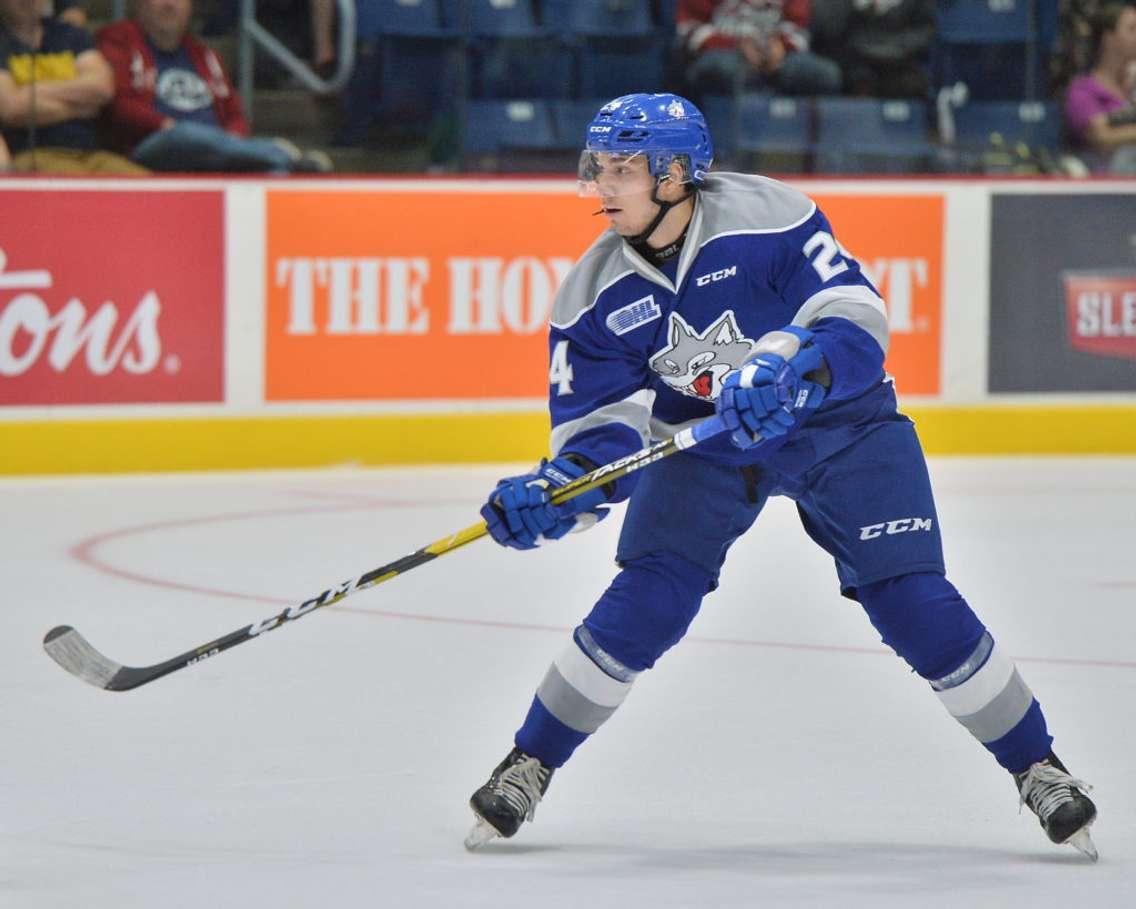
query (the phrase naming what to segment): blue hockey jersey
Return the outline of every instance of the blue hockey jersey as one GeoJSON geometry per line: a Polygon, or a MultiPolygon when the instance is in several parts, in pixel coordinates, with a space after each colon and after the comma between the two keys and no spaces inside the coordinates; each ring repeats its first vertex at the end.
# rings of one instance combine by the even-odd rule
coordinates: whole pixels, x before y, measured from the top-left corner
{"type": "MultiPolygon", "coordinates": [[[[557,293],[550,327],[550,401],[553,454],[576,452],[601,465],[712,414],[724,378],[750,356],[754,343],[766,333],[791,324],[811,329],[832,373],[832,387],[824,404],[788,442],[764,444],[746,452],[734,447],[725,435],[694,450],[720,463],[744,464],[810,462],[851,442],[859,426],[895,405],[890,383],[884,383],[883,362],[889,338],[884,303],[857,263],[838,243],[825,216],[807,196],[780,182],[760,176],[713,172],[699,191],[681,254],[661,271],[649,263],[612,229],[600,236],[570,272],[557,293]]],[[[629,493],[631,483],[617,487],[617,499],[629,493]]]]}

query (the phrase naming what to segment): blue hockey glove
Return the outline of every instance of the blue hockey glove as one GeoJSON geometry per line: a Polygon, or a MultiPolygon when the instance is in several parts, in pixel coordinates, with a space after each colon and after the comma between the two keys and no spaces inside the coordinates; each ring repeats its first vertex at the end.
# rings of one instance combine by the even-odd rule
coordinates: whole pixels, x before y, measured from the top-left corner
{"type": "Polygon", "coordinates": [[[603,487],[587,492],[560,505],[551,505],[550,490],[564,485],[590,471],[591,465],[585,466],[565,455],[549,461],[545,460],[531,473],[501,480],[480,511],[494,540],[502,545],[521,550],[532,549],[546,541],[558,539],[570,532],[587,529],[607,516],[609,509],[600,506],[609,499],[603,487]]]}
{"type": "Polygon", "coordinates": [[[812,341],[812,332],[789,325],[784,329],[766,334],[755,343],[753,355],[736,371],[727,376],[716,404],[717,412],[731,431],[732,444],[743,449],[752,447],[762,440],[783,436],[795,428],[823,403],[827,389],[822,382],[828,371],[820,350],[812,341]]]}

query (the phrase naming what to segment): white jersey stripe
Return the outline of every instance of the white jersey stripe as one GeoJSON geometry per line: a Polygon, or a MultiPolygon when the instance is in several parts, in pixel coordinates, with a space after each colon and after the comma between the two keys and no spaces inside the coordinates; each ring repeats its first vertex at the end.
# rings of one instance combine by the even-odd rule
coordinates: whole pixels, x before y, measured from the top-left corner
{"type": "Polygon", "coordinates": [[[564,322],[549,321],[552,327],[561,330],[565,330],[571,327],[585,314],[593,308],[600,297],[607,289],[629,275],[635,273],[633,269],[628,269],[621,272],[596,291],[591,301],[573,314],[572,318],[564,322]]]}
{"type": "Polygon", "coordinates": [[[821,290],[804,302],[793,318],[793,324],[800,327],[807,327],[814,322],[827,317],[841,317],[849,320],[872,336],[886,354],[889,344],[889,330],[886,308],[883,300],[866,285],[842,285],[821,290]]]}
{"type": "Polygon", "coordinates": [[[641,444],[646,445],[649,439],[649,423],[656,393],[653,389],[640,389],[621,401],[601,406],[583,417],[560,424],[553,429],[550,441],[550,450],[555,457],[571,438],[589,429],[616,422],[625,424],[638,433],[641,439],[641,444]]]}

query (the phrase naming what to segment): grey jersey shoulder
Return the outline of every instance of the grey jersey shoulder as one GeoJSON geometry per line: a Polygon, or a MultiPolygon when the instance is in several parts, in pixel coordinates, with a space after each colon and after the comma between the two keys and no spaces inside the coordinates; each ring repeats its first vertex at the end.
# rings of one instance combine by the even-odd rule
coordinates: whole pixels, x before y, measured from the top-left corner
{"type": "Polygon", "coordinates": [[[632,270],[623,253],[623,239],[613,231],[607,230],[593,243],[568,273],[558,290],[554,302],[551,320],[552,327],[565,329],[576,323],[580,317],[594,306],[602,291],[632,270]]]}
{"type": "Polygon", "coordinates": [[[816,210],[816,204],[803,193],[783,183],[763,176],[723,172],[711,172],[699,194],[703,213],[700,239],[703,243],[716,236],[734,233],[777,233],[787,231],[808,220],[816,210]]]}

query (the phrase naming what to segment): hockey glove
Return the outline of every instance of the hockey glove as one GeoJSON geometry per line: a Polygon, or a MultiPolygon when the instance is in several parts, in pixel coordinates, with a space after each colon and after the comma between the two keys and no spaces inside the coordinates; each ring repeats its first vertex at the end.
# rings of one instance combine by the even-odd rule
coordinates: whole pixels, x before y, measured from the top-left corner
{"type": "Polygon", "coordinates": [[[531,473],[501,480],[479,512],[487,523],[490,535],[501,545],[522,550],[532,549],[549,540],[556,540],[570,532],[587,529],[607,516],[609,509],[600,507],[609,498],[602,487],[582,494],[560,505],[551,505],[550,490],[565,485],[593,468],[564,455],[549,461],[545,460],[531,473]]]}
{"type": "Polygon", "coordinates": [[[752,447],[762,440],[783,436],[794,429],[823,402],[827,390],[822,377],[827,376],[827,368],[820,350],[812,341],[812,332],[789,325],[784,329],[766,334],[756,342],[753,355],[736,371],[727,376],[716,404],[717,412],[731,431],[732,444],[743,449],[752,447]]]}

